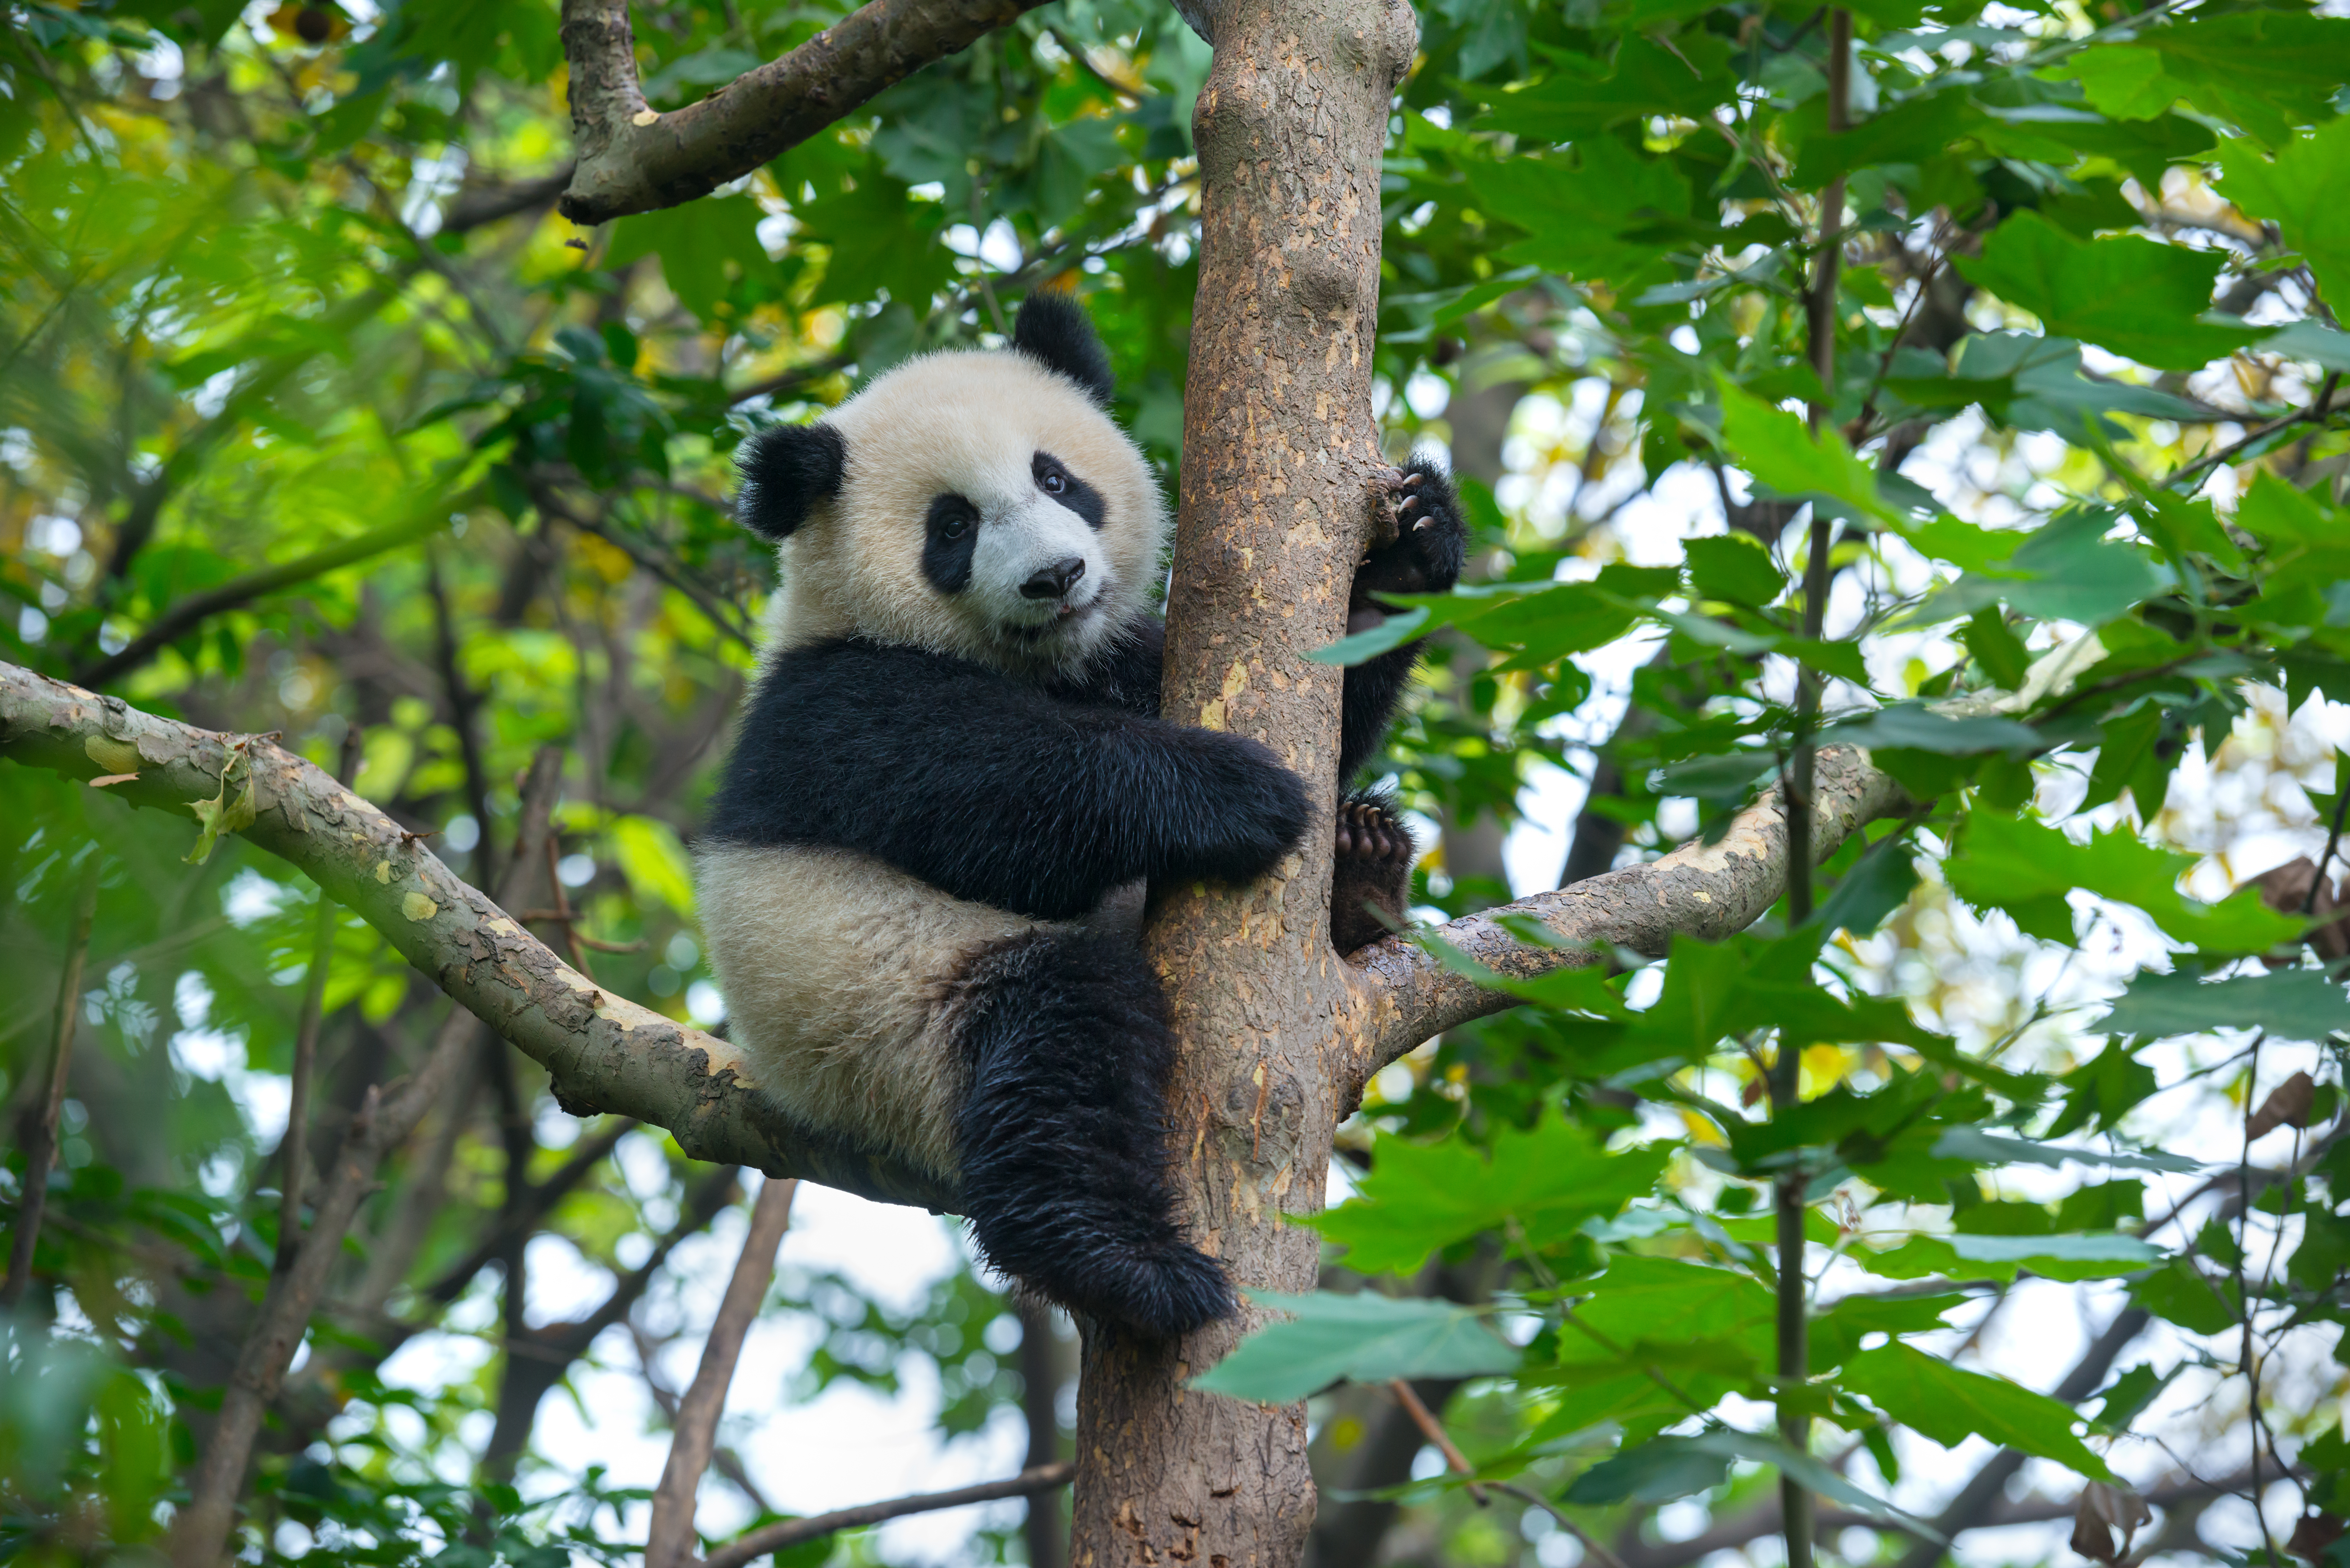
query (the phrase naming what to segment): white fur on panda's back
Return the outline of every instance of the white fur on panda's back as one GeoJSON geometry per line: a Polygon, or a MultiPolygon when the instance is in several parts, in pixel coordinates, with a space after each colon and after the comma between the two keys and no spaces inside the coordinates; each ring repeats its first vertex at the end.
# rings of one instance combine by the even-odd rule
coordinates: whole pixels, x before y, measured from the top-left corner
{"type": "Polygon", "coordinates": [[[1145,617],[1170,524],[1148,461],[1124,431],[1072,381],[1018,351],[949,350],[915,358],[889,371],[824,419],[846,440],[843,487],[778,546],[779,583],[765,617],[763,657],[847,635],[946,652],[1024,676],[1069,670],[1145,617]],[[1041,668],[1021,649],[973,624],[922,575],[923,524],[931,500],[941,493],[1030,488],[1032,458],[1047,451],[1103,495],[1101,604],[1081,640],[1056,644],[1041,668]]]}
{"type": "Polygon", "coordinates": [[[961,982],[974,960],[1000,943],[1039,931],[1139,929],[1141,885],[1118,889],[1094,915],[1075,922],[1044,922],[951,897],[870,857],[839,848],[766,846],[712,842],[698,850],[697,884],[702,923],[729,1011],[729,1037],[751,1058],[759,1088],[793,1121],[881,1144],[943,1181],[958,1179],[952,1121],[965,1086],[954,1035],[961,982]]]}

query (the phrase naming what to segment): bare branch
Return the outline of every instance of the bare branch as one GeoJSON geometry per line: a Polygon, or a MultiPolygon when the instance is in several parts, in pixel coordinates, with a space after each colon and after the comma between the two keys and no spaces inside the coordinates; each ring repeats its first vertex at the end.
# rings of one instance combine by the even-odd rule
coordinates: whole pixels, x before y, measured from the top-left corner
{"type": "MultiPolygon", "coordinates": [[[[1511,979],[1530,979],[1560,968],[1602,961],[1607,944],[1661,957],[1675,934],[1720,939],[1744,929],[1769,909],[1786,885],[1788,845],[1783,801],[1775,789],[1739,814],[1720,843],[1691,841],[1658,860],[1609,872],[1563,888],[1455,919],[1439,928],[1434,935],[1479,963],[1511,979]],[[1565,945],[1557,950],[1523,945],[1496,921],[1510,915],[1536,919],[1565,945]]],[[[1373,1015],[1346,1038],[1363,1077],[1448,1028],[1516,1005],[1510,996],[1481,989],[1403,937],[1390,937],[1355,958],[1373,1015]]],[[[1866,823],[1909,808],[1908,795],[1855,747],[1833,747],[1817,753],[1814,856],[1824,860],[1866,823]]]]}
{"type": "MultiPolygon", "coordinates": [[[[639,1372],[650,1395],[667,1420],[675,1423],[681,1397],[661,1379],[657,1365],[657,1356],[661,1342],[655,1341],[632,1317],[623,1324],[631,1338],[637,1355],[639,1372]]],[[[716,1469],[749,1501],[756,1511],[763,1514],[777,1511],[747,1473],[737,1453],[722,1444],[712,1449],[712,1468],[716,1469]]]]}
{"type": "Polygon", "coordinates": [[[648,106],[639,86],[627,0],[564,0],[560,32],[570,68],[572,117],[578,161],[559,210],[575,223],[590,225],[693,200],[754,169],[840,119],[913,71],[962,49],[979,37],[1040,4],[1043,0],[874,0],[780,58],[747,72],[712,95],[673,113],[660,115],[648,106]]]}
{"type": "Polygon", "coordinates": [[[460,234],[555,202],[570,182],[574,167],[568,163],[548,174],[508,182],[490,183],[461,189],[443,212],[439,234],[460,234]]]}
{"type": "Polygon", "coordinates": [[[410,544],[446,525],[445,509],[436,507],[432,513],[389,524],[280,565],[249,572],[211,589],[181,599],[119,651],[96,660],[75,673],[77,683],[91,687],[102,686],[145,664],[165,647],[211,617],[290,587],[410,544]]]}
{"type": "Polygon", "coordinates": [[[647,1568],[685,1568],[694,1556],[694,1504],[701,1477],[709,1465],[715,1444],[715,1431],[748,1329],[762,1303],[774,1271],[775,1254],[786,1229],[796,1182],[786,1180],[765,1183],[754,1206],[743,1248],[704,1345],[695,1378],[681,1400],[673,1420],[674,1437],[661,1480],[654,1493],[644,1562],[647,1568]]]}
{"type": "Polygon", "coordinates": [[[951,1490],[912,1496],[772,1524],[752,1532],[711,1554],[700,1568],[743,1568],[758,1558],[819,1537],[907,1515],[1056,1490],[1069,1481],[1076,1467],[1066,1462],[1024,1470],[1008,1480],[979,1484],[951,1490]]]}
{"type": "Polygon", "coordinates": [[[0,1311],[13,1312],[23,1298],[31,1277],[49,1176],[56,1161],[58,1127],[78,1022],[80,983],[95,915],[100,855],[93,846],[88,852],[75,902],[55,1008],[47,1085],[38,1103],[26,1108],[25,1127],[18,1138],[26,1161],[5,1283],[0,1283],[0,1311]]]}
{"type": "Polygon", "coordinates": [[[289,1268],[274,1274],[258,1319],[244,1343],[211,1435],[191,1484],[191,1501],[174,1519],[170,1549],[174,1568],[213,1568],[221,1561],[254,1441],[340,1255],[343,1237],[370,1189],[380,1159],[404,1141],[472,1048],[479,1024],[462,1009],[452,1009],[423,1066],[389,1103],[373,1086],[336,1153],[331,1172],[316,1205],[312,1226],[289,1268]]]}
{"type": "Polygon", "coordinates": [[[112,788],[136,805],[177,809],[218,799],[254,811],[242,835],[309,874],[329,896],[362,917],[452,997],[548,1070],[558,1102],[576,1116],[611,1111],[669,1129],[691,1157],[718,1163],[751,1165],[774,1177],[804,1177],[880,1200],[954,1210],[958,1195],[918,1172],[787,1123],[759,1093],[755,1068],[734,1045],[601,990],[569,968],[484,894],[463,882],[390,818],[308,763],[263,738],[229,736],[162,719],[13,665],[0,664],[0,755],[77,777],[136,773],[112,788]]]}

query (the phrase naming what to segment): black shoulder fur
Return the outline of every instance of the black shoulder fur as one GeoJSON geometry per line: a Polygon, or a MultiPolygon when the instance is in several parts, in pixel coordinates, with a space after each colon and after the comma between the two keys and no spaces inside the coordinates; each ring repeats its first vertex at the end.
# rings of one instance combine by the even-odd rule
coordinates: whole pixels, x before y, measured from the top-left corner
{"type": "Polygon", "coordinates": [[[1140,716],[1127,709],[1067,701],[974,663],[931,652],[850,640],[797,649],[776,657],[751,700],[709,821],[712,837],[743,843],[831,845],[868,853],[953,896],[1042,919],[1071,919],[1093,908],[1108,889],[1138,877],[1195,877],[1243,883],[1262,874],[1302,837],[1313,814],[1302,781],[1256,741],[1140,716]]]}

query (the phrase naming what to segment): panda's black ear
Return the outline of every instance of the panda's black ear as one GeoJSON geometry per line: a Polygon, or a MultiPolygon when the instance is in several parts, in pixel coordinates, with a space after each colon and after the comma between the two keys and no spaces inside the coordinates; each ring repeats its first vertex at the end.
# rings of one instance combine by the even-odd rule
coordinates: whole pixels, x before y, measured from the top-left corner
{"type": "Polygon", "coordinates": [[[1055,290],[1041,290],[1029,296],[1019,310],[1013,336],[1013,348],[1078,383],[1100,406],[1109,406],[1115,383],[1108,358],[1087,315],[1073,295],[1055,290]]]}
{"type": "Polygon", "coordinates": [[[737,519],[744,527],[774,542],[786,538],[806,520],[811,509],[838,493],[845,471],[846,443],[838,431],[822,423],[806,426],[775,426],[759,432],[743,444],[738,455],[737,519]]]}

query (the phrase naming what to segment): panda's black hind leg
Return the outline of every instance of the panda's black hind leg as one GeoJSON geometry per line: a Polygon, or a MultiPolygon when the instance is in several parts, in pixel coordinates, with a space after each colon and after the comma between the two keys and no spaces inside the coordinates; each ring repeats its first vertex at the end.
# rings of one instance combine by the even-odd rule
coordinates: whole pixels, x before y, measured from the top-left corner
{"type": "Polygon", "coordinates": [[[972,968],[958,1032],[970,1079],[957,1129],[966,1215],[986,1261],[1065,1306],[1162,1336],[1178,1335],[1232,1312],[1232,1288],[1220,1266],[1187,1242],[1177,1218],[1169,1167],[1165,1093],[1175,1051],[1162,992],[1139,950],[1129,942],[1099,937],[1039,935],[998,949],[972,968]]]}
{"type": "Polygon", "coordinates": [[[1408,922],[1411,870],[1417,853],[1415,841],[1390,795],[1367,790],[1343,801],[1337,813],[1331,903],[1331,944],[1341,954],[1350,953],[1408,922]]]}

